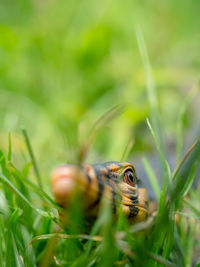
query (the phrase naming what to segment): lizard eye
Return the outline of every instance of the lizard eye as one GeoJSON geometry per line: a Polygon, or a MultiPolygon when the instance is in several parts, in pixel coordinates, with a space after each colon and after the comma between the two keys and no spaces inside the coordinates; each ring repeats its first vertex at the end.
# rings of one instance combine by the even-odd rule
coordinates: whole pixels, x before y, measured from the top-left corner
{"type": "Polygon", "coordinates": [[[131,170],[127,170],[124,174],[124,179],[123,177],[124,181],[125,182],[130,185],[133,186],[136,184],[136,176],[134,176],[133,172],[131,170]]]}

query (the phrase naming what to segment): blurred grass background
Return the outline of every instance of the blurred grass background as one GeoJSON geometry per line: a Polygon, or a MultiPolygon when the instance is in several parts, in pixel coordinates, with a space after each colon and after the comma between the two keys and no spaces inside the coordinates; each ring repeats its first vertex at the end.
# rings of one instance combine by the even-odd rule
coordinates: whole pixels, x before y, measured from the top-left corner
{"type": "MultiPolygon", "coordinates": [[[[200,22],[199,18],[200,2],[185,0],[159,2],[154,0],[142,1],[103,1],[89,0],[59,1],[51,0],[45,1],[1,0],[0,7],[0,145],[3,149],[7,149],[7,133],[11,130],[14,158],[18,165],[23,165],[28,156],[20,129],[23,125],[28,132],[44,179],[46,178],[48,184],[50,172],[55,165],[62,162],[75,162],[78,148],[77,143],[87,137],[89,129],[97,118],[112,107],[119,104],[124,107],[124,112],[100,131],[88,156],[88,162],[93,162],[113,160],[120,160],[126,146],[130,139],[134,140],[134,145],[130,155],[140,155],[152,153],[153,145],[145,119],[149,114],[149,104],[146,89],[146,79],[137,41],[135,28],[138,24],[143,32],[152,68],[158,95],[159,107],[166,130],[166,143],[173,153],[175,145],[175,139],[177,124],[177,116],[184,98],[191,88],[199,80],[200,60],[199,54],[200,48],[200,22]]],[[[184,125],[186,141],[191,144],[193,136],[197,136],[200,131],[198,124],[200,111],[198,99],[193,101],[184,119],[184,125]]]]}
{"type": "MultiPolygon", "coordinates": [[[[178,172],[172,175],[167,160],[174,166],[178,157],[191,145],[196,137],[200,136],[200,113],[198,89],[193,86],[199,82],[200,58],[200,22],[199,18],[200,2],[196,0],[159,1],[151,0],[101,1],[27,0],[0,0],[0,162],[1,168],[0,203],[0,266],[73,266],[106,266],[142,266],[184,266],[199,265],[199,249],[200,245],[199,232],[199,189],[192,189],[189,200],[184,198],[194,179],[196,162],[199,158],[199,140],[178,172]],[[77,162],[81,144],[87,140],[95,121],[109,110],[119,104],[123,111],[99,131],[89,151],[86,161],[92,163],[121,159],[125,149],[131,140],[134,145],[127,160],[133,162],[139,175],[143,179],[146,171],[159,203],[157,221],[152,232],[140,237],[134,227],[123,226],[123,221],[113,222],[111,216],[103,210],[93,228],[90,237],[100,233],[105,239],[99,244],[62,237],[56,241],[50,234],[65,233],[65,229],[58,228],[57,205],[44,192],[50,193],[50,174],[57,164],[68,162],[77,162]],[[22,132],[22,126],[27,131],[41,175],[36,175],[38,179],[38,185],[30,179],[29,171],[34,161],[30,158],[22,132]],[[127,236],[119,240],[118,249],[114,237],[116,231],[127,231],[127,236]],[[154,76],[158,105],[152,105],[152,97],[154,93],[151,68],[154,76]],[[177,226],[174,221],[174,214],[179,214],[181,222],[177,226]],[[158,177],[164,177],[161,191],[157,182],[158,177]],[[51,258],[54,254],[54,265],[50,265],[51,258]],[[164,141],[166,146],[162,147],[160,136],[164,141]],[[167,159],[164,147],[170,153],[167,159]],[[147,127],[146,117],[151,117],[147,127]],[[145,56],[145,44],[149,54],[145,56]],[[159,168],[159,161],[163,162],[163,167],[159,168]],[[182,133],[184,142],[182,151],[182,133]],[[185,226],[185,217],[189,222],[185,226]],[[44,189],[40,184],[40,176],[44,189]],[[148,65],[148,55],[151,67],[148,65]]],[[[74,201],[74,215],[72,222],[80,220],[79,205],[74,201]]],[[[76,229],[75,223],[67,233],[83,233],[76,229]]]]}

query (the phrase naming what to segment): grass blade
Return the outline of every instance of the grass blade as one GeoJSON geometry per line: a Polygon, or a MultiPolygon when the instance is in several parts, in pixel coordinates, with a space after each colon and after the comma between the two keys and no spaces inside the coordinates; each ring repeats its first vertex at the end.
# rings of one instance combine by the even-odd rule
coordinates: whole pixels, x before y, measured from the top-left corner
{"type": "Polygon", "coordinates": [[[8,148],[8,161],[11,161],[12,155],[12,149],[11,138],[11,134],[9,131],[8,136],[9,145],[8,148]]]}
{"type": "Polygon", "coordinates": [[[27,249],[29,249],[32,244],[36,241],[45,240],[53,238],[60,239],[79,239],[92,240],[97,242],[101,242],[102,241],[102,237],[100,236],[93,236],[85,234],[76,235],[72,235],[60,233],[54,233],[52,234],[46,234],[34,237],[28,245],[27,249]]]}
{"type": "Polygon", "coordinates": [[[90,147],[94,141],[95,138],[100,129],[117,116],[122,112],[122,107],[121,105],[117,105],[110,109],[101,116],[96,121],[93,125],[88,135],[88,137],[86,141],[81,145],[79,154],[78,163],[81,164],[83,163],[88,153],[90,147]]]}
{"type": "Polygon", "coordinates": [[[0,174],[0,179],[4,182],[16,193],[27,203],[30,208],[31,208],[40,215],[46,217],[48,217],[54,220],[56,219],[54,215],[51,213],[49,213],[40,209],[34,207],[31,203],[17,188],[2,174],[0,174]]]}
{"type": "Polygon", "coordinates": [[[174,182],[173,191],[171,197],[175,199],[179,198],[182,195],[187,191],[189,186],[190,186],[194,179],[194,175],[196,167],[194,167],[197,162],[200,158],[200,139],[199,137],[196,141],[188,150],[178,165],[173,174],[173,184],[174,182]],[[181,194],[180,196],[180,192],[182,192],[181,194]],[[184,186],[187,185],[187,187],[184,186]]]}
{"type": "Polygon", "coordinates": [[[153,138],[158,152],[162,163],[163,168],[167,174],[167,176],[170,182],[171,178],[171,171],[168,163],[164,156],[164,155],[158,141],[156,137],[156,135],[154,131],[148,118],[147,119],[147,124],[149,128],[153,138]]]}
{"type": "Polygon", "coordinates": [[[153,254],[155,253],[147,252],[147,255],[155,261],[167,267],[176,267],[177,265],[163,258],[159,255],[153,254]]]}
{"type": "Polygon", "coordinates": [[[121,162],[123,162],[127,160],[131,150],[133,148],[134,142],[133,140],[130,140],[126,146],[121,159],[121,162]]]}
{"type": "Polygon", "coordinates": [[[158,109],[157,92],[156,94],[155,83],[153,77],[152,70],[150,64],[149,58],[146,46],[144,39],[143,33],[140,27],[138,25],[136,28],[136,35],[139,48],[142,59],[146,77],[146,83],[148,95],[150,106],[153,109],[151,110],[156,110],[158,109]]]}
{"type": "Polygon", "coordinates": [[[164,127],[161,124],[160,112],[158,104],[157,93],[155,84],[151,67],[147,48],[145,42],[142,30],[138,25],[136,28],[136,35],[139,49],[143,64],[146,80],[146,86],[150,109],[150,117],[158,139],[158,142],[163,151],[165,150],[163,138],[164,134],[163,131],[164,127]]]}
{"type": "Polygon", "coordinates": [[[183,103],[179,112],[178,118],[177,129],[177,140],[176,155],[176,159],[177,163],[179,162],[181,158],[181,154],[183,142],[183,122],[184,116],[186,112],[186,110],[188,106],[194,97],[196,96],[200,89],[200,83],[196,83],[191,89],[188,94],[183,101],[183,103]]]}
{"type": "Polygon", "coordinates": [[[28,150],[30,156],[32,161],[34,170],[36,175],[37,181],[39,186],[43,189],[43,185],[41,179],[38,167],[34,156],[32,148],[30,142],[28,135],[25,129],[23,127],[22,132],[24,136],[25,140],[28,150]]]}
{"type": "Polygon", "coordinates": [[[142,160],[144,166],[146,171],[151,184],[155,194],[157,200],[159,203],[160,195],[160,187],[157,180],[156,176],[150,164],[146,158],[144,157],[142,160]]]}

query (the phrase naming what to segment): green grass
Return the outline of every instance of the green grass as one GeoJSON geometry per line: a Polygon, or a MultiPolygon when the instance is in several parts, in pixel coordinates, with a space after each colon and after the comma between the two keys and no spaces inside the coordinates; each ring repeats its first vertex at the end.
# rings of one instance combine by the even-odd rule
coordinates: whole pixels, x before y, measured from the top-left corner
{"type": "Polygon", "coordinates": [[[186,0],[161,2],[155,1],[111,1],[43,1],[13,1],[1,0],[0,8],[0,167],[0,266],[164,266],[200,266],[200,231],[199,227],[200,213],[199,183],[193,188],[194,177],[199,178],[200,147],[199,126],[194,135],[193,128],[197,126],[199,110],[196,100],[199,90],[198,82],[200,65],[199,52],[199,2],[186,0]],[[99,216],[92,228],[86,228],[79,199],[75,199],[69,212],[70,224],[65,228],[61,225],[58,213],[60,208],[54,201],[50,186],[50,172],[59,164],[65,162],[79,163],[85,161],[89,163],[112,160],[132,160],[133,155],[137,158],[143,158],[143,165],[158,202],[158,213],[156,219],[150,217],[146,222],[130,226],[121,213],[116,221],[112,216],[109,206],[103,205],[99,216]],[[159,164],[159,173],[148,159],[156,153],[159,164]],[[169,160],[171,153],[176,155],[176,168],[172,170],[169,160]],[[175,213],[179,215],[179,224],[174,223],[175,213]],[[163,178],[161,189],[158,184],[159,177],[163,178]],[[184,157],[182,152],[189,149],[184,157]]]}
{"type": "MultiPolygon", "coordinates": [[[[1,242],[0,257],[2,266],[57,266],[142,266],[190,266],[197,263],[200,259],[197,250],[199,246],[199,223],[200,217],[198,189],[190,189],[195,177],[196,167],[200,160],[200,139],[197,139],[179,163],[173,172],[171,171],[162,147],[155,131],[149,120],[147,122],[159,156],[163,175],[162,188],[158,186],[156,176],[149,162],[144,158],[144,164],[158,201],[158,212],[156,217],[151,217],[145,222],[130,226],[122,214],[120,214],[118,220],[113,218],[111,209],[107,203],[103,204],[98,218],[92,228],[86,229],[79,199],[75,199],[69,212],[69,225],[65,228],[60,222],[58,214],[60,208],[48,194],[44,192],[42,181],[29,138],[26,131],[22,130],[30,159],[21,169],[17,168],[12,161],[12,135],[8,133],[8,153],[1,151],[0,156],[1,171],[0,178],[1,193],[0,210],[0,232],[1,242]],[[35,175],[35,181],[29,178],[32,167],[35,175]],[[175,224],[175,214],[179,215],[179,223],[175,224]],[[183,198],[189,194],[189,198],[183,198]]],[[[92,129],[92,137],[107,122],[111,120],[116,113],[116,108],[108,112],[99,119],[92,129]]],[[[79,162],[85,159],[89,147],[88,140],[80,149],[79,162]]],[[[130,144],[128,144],[124,155],[128,156],[130,149],[130,144]]],[[[182,134],[177,137],[181,138],[182,134]]]]}
{"type": "MultiPolygon", "coordinates": [[[[130,226],[121,213],[117,221],[112,217],[111,210],[107,204],[102,206],[99,217],[90,231],[86,235],[81,218],[81,209],[76,198],[70,213],[70,224],[66,229],[60,224],[57,211],[58,207],[51,197],[44,193],[39,180],[37,184],[29,179],[30,163],[26,164],[21,170],[15,167],[11,160],[12,156],[12,150],[11,135],[9,135],[9,151],[8,155],[2,152],[0,161],[2,173],[0,174],[1,186],[0,225],[1,247],[0,252],[1,266],[35,266],[39,264],[43,266],[56,266],[56,264],[63,266],[133,266],[157,266],[161,265],[170,266],[190,266],[199,260],[197,252],[195,255],[195,247],[199,245],[199,221],[200,217],[199,202],[199,196],[196,189],[192,189],[189,199],[183,200],[193,182],[197,163],[199,163],[200,155],[200,139],[190,148],[173,173],[169,172],[167,166],[163,164],[164,177],[162,187],[159,193],[158,213],[156,219],[151,217],[145,222],[130,226]],[[179,224],[175,223],[174,217],[177,212],[179,216],[179,224]]],[[[25,138],[32,161],[34,156],[26,133],[25,138]]],[[[162,162],[163,160],[158,143],[157,148],[162,162]]],[[[149,122],[148,123],[156,142],[155,134],[149,122]]],[[[151,183],[155,183],[155,179],[151,179],[151,183]]]]}

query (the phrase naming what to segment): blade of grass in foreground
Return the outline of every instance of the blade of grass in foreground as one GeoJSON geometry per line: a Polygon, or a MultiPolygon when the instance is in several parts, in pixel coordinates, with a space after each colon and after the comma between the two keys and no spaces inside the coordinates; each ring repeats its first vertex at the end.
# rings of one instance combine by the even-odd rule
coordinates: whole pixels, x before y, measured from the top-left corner
{"type": "Polygon", "coordinates": [[[35,156],[34,156],[32,148],[30,142],[28,135],[25,129],[23,128],[22,127],[22,132],[24,136],[25,140],[28,150],[30,156],[32,161],[34,170],[36,175],[37,181],[39,186],[43,189],[43,186],[39,171],[36,161],[35,156]]]}
{"type": "Polygon", "coordinates": [[[36,185],[31,182],[30,180],[26,179],[24,179],[24,183],[25,183],[36,193],[41,197],[44,199],[45,198],[47,202],[48,202],[57,209],[60,210],[62,209],[49,195],[36,185]]]}
{"type": "Polygon", "coordinates": [[[200,138],[198,138],[194,144],[190,147],[176,168],[173,174],[173,182],[174,184],[172,193],[171,197],[174,199],[178,199],[183,196],[188,189],[188,188],[194,180],[195,168],[196,163],[200,160],[200,138]]]}
{"type": "Polygon", "coordinates": [[[159,203],[160,193],[160,187],[157,180],[156,176],[148,160],[144,157],[142,160],[144,166],[148,175],[148,177],[150,181],[156,197],[156,198],[159,203]]]}
{"type": "Polygon", "coordinates": [[[196,96],[200,89],[200,82],[196,83],[191,89],[188,94],[183,101],[181,108],[179,112],[178,118],[177,129],[177,140],[176,155],[176,159],[177,163],[179,162],[181,158],[181,154],[183,141],[183,124],[184,116],[186,112],[186,110],[188,106],[194,97],[196,96]]]}
{"type": "Polygon", "coordinates": [[[5,183],[16,193],[27,203],[30,208],[31,208],[37,213],[42,216],[50,218],[57,222],[57,220],[53,214],[49,212],[44,211],[40,209],[34,207],[31,203],[17,188],[2,174],[0,174],[0,179],[5,183]]]}
{"type": "Polygon", "coordinates": [[[106,125],[105,124],[109,122],[121,113],[123,108],[122,107],[121,105],[118,105],[114,106],[114,107],[110,109],[97,119],[92,128],[90,132],[90,134],[91,136],[101,129],[101,128],[106,125]]]}
{"type": "Polygon", "coordinates": [[[192,203],[188,201],[184,201],[184,204],[191,210],[192,210],[195,215],[200,219],[200,210],[195,207],[192,203]]]}
{"type": "Polygon", "coordinates": [[[123,162],[127,160],[131,150],[133,148],[134,142],[133,140],[130,140],[126,146],[121,159],[121,162],[123,162]]]}
{"type": "Polygon", "coordinates": [[[102,241],[102,237],[100,236],[93,236],[85,234],[75,235],[64,234],[58,233],[54,233],[52,234],[47,234],[41,235],[34,237],[28,245],[27,249],[29,249],[29,247],[34,243],[32,242],[43,240],[52,239],[50,238],[63,239],[83,239],[90,240],[98,242],[102,241]]]}
{"type": "Polygon", "coordinates": [[[12,147],[11,138],[11,134],[9,131],[8,136],[8,143],[9,141],[8,150],[8,161],[11,161],[12,153],[12,147]]]}
{"type": "Polygon", "coordinates": [[[163,133],[164,125],[163,126],[162,123],[160,116],[160,110],[159,110],[157,94],[155,83],[150,62],[147,48],[145,42],[142,30],[138,25],[136,28],[136,35],[139,49],[143,64],[145,74],[146,82],[146,86],[148,97],[150,109],[150,114],[151,120],[157,136],[159,145],[162,149],[164,154],[165,149],[164,140],[164,131],[163,133]]]}
{"type": "Polygon", "coordinates": [[[177,265],[173,263],[172,263],[165,259],[160,256],[153,253],[147,252],[147,255],[155,261],[167,267],[176,267],[177,265]]]}
{"type": "Polygon", "coordinates": [[[17,180],[23,181],[23,184],[27,184],[31,189],[33,191],[37,193],[42,199],[47,201],[51,203],[55,208],[60,209],[60,207],[47,193],[42,190],[42,188],[37,185],[36,185],[27,178],[28,174],[28,169],[33,165],[30,163],[26,164],[23,169],[23,171],[21,174],[20,172],[14,165],[13,163],[9,162],[8,164],[8,168],[10,172],[15,178],[17,180]]]}
{"type": "Polygon", "coordinates": [[[78,163],[81,164],[85,159],[88,153],[90,147],[94,141],[95,138],[100,129],[113,119],[119,115],[122,111],[122,107],[121,105],[117,105],[110,109],[97,119],[90,130],[86,141],[81,145],[79,154],[78,163]]]}
{"type": "Polygon", "coordinates": [[[157,151],[158,151],[163,167],[163,168],[165,171],[170,182],[171,178],[171,171],[168,163],[164,156],[163,152],[159,144],[158,140],[154,131],[148,118],[147,119],[147,124],[149,128],[155,143],[157,151]]]}

